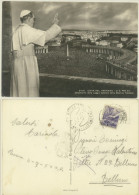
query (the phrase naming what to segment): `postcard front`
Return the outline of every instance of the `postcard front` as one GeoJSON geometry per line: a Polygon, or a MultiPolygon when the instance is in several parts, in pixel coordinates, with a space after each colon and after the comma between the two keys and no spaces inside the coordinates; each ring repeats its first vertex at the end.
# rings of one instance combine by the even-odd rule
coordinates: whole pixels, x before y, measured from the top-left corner
{"type": "Polygon", "coordinates": [[[137,62],[138,40],[138,2],[118,2],[114,1],[110,2],[79,2],[67,1],[63,2],[23,1],[3,1],[2,6],[2,92],[2,96],[19,97],[91,97],[95,98],[99,97],[106,98],[133,98],[137,97],[137,62]]]}
{"type": "Polygon", "coordinates": [[[99,195],[107,195],[112,193],[115,195],[138,195],[138,100],[90,100],[73,99],[67,100],[63,99],[59,100],[47,100],[3,100],[3,178],[3,194],[6,195],[40,195],[63,195],[67,194],[90,195],[94,194],[99,195]]]}

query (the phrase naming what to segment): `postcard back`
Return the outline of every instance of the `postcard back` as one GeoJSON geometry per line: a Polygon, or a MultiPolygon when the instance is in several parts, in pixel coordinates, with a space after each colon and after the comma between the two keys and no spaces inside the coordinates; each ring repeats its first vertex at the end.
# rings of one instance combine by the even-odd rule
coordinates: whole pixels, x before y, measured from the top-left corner
{"type": "Polygon", "coordinates": [[[50,100],[46,100],[3,100],[3,119],[2,123],[3,131],[3,195],[58,195],[73,194],[84,195],[107,195],[113,193],[113,195],[138,195],[138,100],[110,100],[72,99],[56,99],[50,100]]]}

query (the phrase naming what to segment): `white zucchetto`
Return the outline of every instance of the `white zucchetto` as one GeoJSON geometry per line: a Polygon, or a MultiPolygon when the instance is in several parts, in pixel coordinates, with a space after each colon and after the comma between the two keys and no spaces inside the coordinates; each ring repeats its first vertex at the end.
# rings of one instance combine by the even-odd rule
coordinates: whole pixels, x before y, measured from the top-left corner
{"type": "Polygon", "coordinates": [[[32,11],[29,10],[22,10],[20,14],[20,18],[21,18],[27,15],[32,11]]]}

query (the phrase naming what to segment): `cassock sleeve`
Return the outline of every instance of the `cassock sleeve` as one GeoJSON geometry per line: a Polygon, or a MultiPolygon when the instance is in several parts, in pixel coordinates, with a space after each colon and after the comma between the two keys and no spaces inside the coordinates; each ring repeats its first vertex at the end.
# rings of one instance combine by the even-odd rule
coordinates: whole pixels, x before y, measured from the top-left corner
{"type": "Polygon", "coordinates": [[[23,33],[22,35],[24,36],[22,36],[24,40],[23,41],[24,44],[27,45],[30,43],[32,43],[42,46],[44,46],[46,42],[47,42],[57,36],[61,31],[61,29],[58,25],[54,24],[46,31],[45,31],[40,30],[30,27],[29,26],[23,29],[23,33]]]}
{"type": "Polygon", "coordinates": [[[29,26],[24,26],[22,30],[22,39],[23,45],[27,45],[31,43],[37,44],[41,46],[44,46],[45,42],[45,31],[40,30],[33,28],[29,26]]]}
{"type": "Polygon", "coordinates": [[[55,37],[61,32],[61,28],[56,24],[54,24],[46,31],[45,38],[45,42],[47,42],[55,37]]]}

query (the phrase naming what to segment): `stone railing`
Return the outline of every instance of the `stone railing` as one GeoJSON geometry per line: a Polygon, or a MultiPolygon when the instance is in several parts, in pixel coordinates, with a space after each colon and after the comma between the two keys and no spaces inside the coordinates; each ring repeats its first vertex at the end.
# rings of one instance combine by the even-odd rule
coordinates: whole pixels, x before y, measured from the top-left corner
{"type": "Polygon", "coordinates": [[[88,53],[106,54],[107,56],[106,72],[114,77],[114,78],[119,79],[130,80],[132,81],[137,80],[137,74],[136,70],[132,70],[131,68],[127,68],[126,66],[128,63],[128,65],[133,62],[137,59],[137,57],[136,53],[126,49],[115,48],[108,46],[99,46],[83,45],[82,48],[88,53]],[[109,58],[110,57],[112,58],[109,58]]]}

